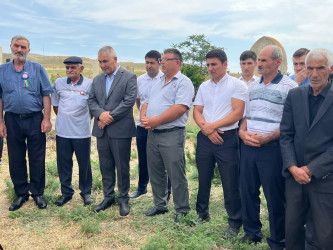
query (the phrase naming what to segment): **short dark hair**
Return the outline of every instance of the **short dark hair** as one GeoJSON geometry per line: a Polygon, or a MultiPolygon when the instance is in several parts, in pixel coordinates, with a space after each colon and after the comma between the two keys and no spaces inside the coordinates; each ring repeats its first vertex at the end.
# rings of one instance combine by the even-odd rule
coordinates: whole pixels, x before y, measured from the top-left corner
{"type": "Polygon", "coordinates": [[[145,60],[148,56],[148,58],[155,58],[158,62],[161,58],[161,55],[158,51],[154,50],[150,50],[145,56],[145,60]]]}
{"type": "Polygon", "coordinates": [[[249,58],[254,60],[255,63],[257,60],[257,56],[255,52],[250,50],[247,50],[243,52],[242,53],[240,56],[240,61],[243,61],[249,58]]]}
{"type": "Polygon", "coordinates": [[[209,58],[216,58],[220,60],[222,64],[223,63],[227,61],[227,57],[225,52],[221,49],[214,49],[210,51],[206,54],[206,61],[209,58]]]}
{"type": "Polygon", "coordinates": [[[182,56],[180,52],[178,52],[180,51],[174,48],[170,48],[165,50],[164,49],[164,54],[170,53],[174,54],[175,58],[176,58],[182,62],[182,56]]]}
{"type": "Polygon", "coordinates": [[[310,51],[309,49],[305,48],[301,48],[297,50],[296,50],[293,55],[293,58],[298,58],[308,54],[310,51]]]}

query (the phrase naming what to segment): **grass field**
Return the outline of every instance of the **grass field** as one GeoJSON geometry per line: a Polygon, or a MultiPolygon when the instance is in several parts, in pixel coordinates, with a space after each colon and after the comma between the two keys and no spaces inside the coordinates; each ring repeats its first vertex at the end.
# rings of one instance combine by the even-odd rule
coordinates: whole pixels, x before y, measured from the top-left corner
{"type": "MultiPolygon", "coordinates": [[[[150,184],[148,188],[148,194],[137,200],[130,200],[131,213],[125,217],[119,216],[119,206],[115,205],[108,209],[99,213],[93,213],[93,207],[103,200],[102,183],[95,138],[92,138],[91,159],[93,178],[92,194],[95,200],[92,205],[84,207],[78,189],[78,171],[75,156],[74,161],[73,186],[75,193],[72,200],[63,207],[57,207],[53,203],[61,195],[59,179],[57,173],[55,135],[54,130],[47,134],[46,177],[46,187],[44,195],[48,203],[47,209],[39,210],[31,198],[19,211],[9,212],[8,208],[15,197],[12,183],[9,176],[7,150],[4,146],[3,159],[5,165],[0,168],[0,245],[5,249],[269,249],[265,239],[269,234],[268,216],[265,198],[261,195],[261,214],[264,238],[262,243],[255,245],[238,244],[237,240],[245,234],[241,231],[238,237],[226,239],[221,238],[227,227],[227,216],[224,206],[222,187],[218,175],[213,180],[210,202],[210,208],[211,222],[193,225],[193,221],[197,218],[195,207],[198,185],[198,175],[195,163],[195,153],[196,135],[199,130],[197,126],[187,126],[186,155],[186,169],[189,186],[191,212],[178,225],[173,222],[175,216],[171,197],[168,213],[154,217],[146,217],[143,213],[153,206],[153,199],[150,184]]],[[[135,139],[133,139],[130,167],[131,181],[131,193],[136,190],[138,178],[138,163],[135,139]]],[[[52,80],[59,76],[65,76],[65,71],[60,57],[58,66],[45,66],[52,80]]],[[[130,68],[134,67],[134,72],[139,75],[145,72],[144,64],[134,64],[128,63],[121,66],[130,68]]],[[[86,77],[92,78],[92,66],[86,66],[84,73],[86,77]]],[[[54,127],[55,117],[53,113],[52,122],[54,127]]]]}
{"type": "MultiPolygon", "coordinates": [[[[91,159],[93,175],[93,187],[92,194],[95,200],[93,205],[84,207],[79,194],[77,163],[74,167],[73,186],[76,192],[71,200],[63,207],[58,207],[52,204],[60,195],[60,185],[57,172],[55,153],[55,139],[54,130],[47,134],[46,187],[44,196],[48,202],[48,209],[39,211],[31,198],[19,211],[9,212],[8,207],[15,196],[9,175],[7,153],[5,148],[3,160],[5,164],[0,170],[0,243],[4,249],[269,249],[265,241],[255,246],[251,245],[240,244],[236,241],[243,235],[243,231],[235,238],[225,239],[221,238],[227,226],[227,215],[224,208],[221,184],[218,177],[213,179],[210,207],[211,221],[206,223],[193,226],[193,221],[197,216],[195,210],[195,205],[198,186],[197,179],[198,174],[196,169],[194,149],[198,128],[194,126],[187,126],[186,157],[187,161],[186,170],[189,184],[191,212],[183,220],[180,224],[175,224],[173,220],[175,216],[173,206],[172,197],[169,206],[169,213],[153,217],[146,217],[143,213],[153,206],[151,188],[149,184],[148,189],[148,195],[136,200],[130,200],[131,213],[125,217],[119,216],[119,206],[115,205],[105,211],[98,213],[93,213],[93,206],[101,202],[103,198],[101,176],[99,168],[95,137],[92,141],[91,159]]],[[[138,174],[137,165],[137,154],[134,140],[133,139],[131,158],[131,192],[136,191],[138,174]]],[[[262,196],[262,211],[263,232],[265,237],[269,235],[267,211],[265,200],[262,196]]]]}

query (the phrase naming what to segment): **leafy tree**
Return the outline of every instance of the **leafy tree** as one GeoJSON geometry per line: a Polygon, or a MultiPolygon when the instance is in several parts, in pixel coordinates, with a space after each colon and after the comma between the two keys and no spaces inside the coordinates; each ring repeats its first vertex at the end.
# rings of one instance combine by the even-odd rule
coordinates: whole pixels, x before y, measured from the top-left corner
{"type": "Polygon", "coordinates": [[[205,81],[206,79],[204,75],[200,74],[200,67],[196,65],[184,64],[183,63],[181,70],[181,72],[185,75],[190,78],[195,88],[195,91],[196,93],[201,83],[205,81]]]}
{"type": "Polygon", "coordinates": [[[199,73],[203,75],[207,75],[207,71],[205,65],[205,61],[206,61],[205,57],[206,55],[210,50],[218,48],[223,49],[225,49],[221,47],[217,47],[211,44],[211,42],[207,39],[205,35],[201,34],[203,35],[194,35],[188,36],[187,40],[178,44],[172,44],[172,48],[177,48],[182,54],[183,60],[184,62],[189,64],[198,66],[199,72],[199,73]]]}

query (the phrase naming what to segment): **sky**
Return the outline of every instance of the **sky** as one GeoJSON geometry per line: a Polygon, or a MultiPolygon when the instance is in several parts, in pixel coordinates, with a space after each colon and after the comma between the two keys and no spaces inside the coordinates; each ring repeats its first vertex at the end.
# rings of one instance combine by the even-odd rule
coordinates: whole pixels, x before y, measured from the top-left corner
{"type": "Polygon", "coordinates": [[[257,40],[263,36],[273,37],[280,42],[286,51],[288,63],[288,72],[293,73],[292,62],[292,55],[298,48],[305,47],[309,49],[320,48],[327,48],[333,51],[333,0],[301,0],[296,1],[286,0],[193,0],[189,1],[175,0],[144,0],[138,1],[120,0],[0,0],[0,45],[5,53],[11,52],[9,46],[12,37],[16,35],[25,35],[30,41],[31,53],[53,56],[57,55],[68,56],[74,55],[96,59],[98,50],[103,46],[109,45],[115,48],[119,62],[144,62],[144,56],[149,50],[154,49],[161,52],[175,44],[186,40],[188,36],[196,34],[204,34],[213,45],[224,48],[228,58],[228,67],[231,72],[236,73],[241,71],[239,65],[239,55],[245,50],[249,49],[257,40]]]}

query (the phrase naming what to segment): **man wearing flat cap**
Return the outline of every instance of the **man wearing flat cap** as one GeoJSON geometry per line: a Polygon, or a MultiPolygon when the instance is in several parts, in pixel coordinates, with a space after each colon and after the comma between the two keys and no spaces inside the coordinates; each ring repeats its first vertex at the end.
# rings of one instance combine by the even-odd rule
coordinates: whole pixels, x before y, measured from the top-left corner
{"type": "Polygon", "coordinates": [[[74,193],[71,182],[72,176],[73,160],[72,162],[73,153],[75,152],[79,168],[79,187],[81,196],[85,205],[89,205],[93,200],[91,196],[92,178],[90,160],[91,138],[91,118],[88,105],[88,98],[92,83],[92,80],[85,78],[81,74],[84,68],[82,64],[82,59],[73,55],[63,61],[66,66],[66,71],[67,77],[59,78],[54,82],[54,93],[51,97],[51,101],[55,114],[57,115],[55,129],[56,135],[57,157],[57,164],[60,182],[61,182],[61,190],[62,196],[54,204],[58,206],[62,206],[70,200],[71,200],[74,193]]]}

